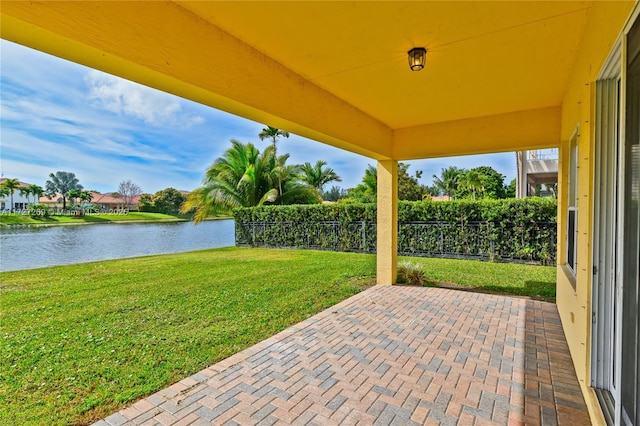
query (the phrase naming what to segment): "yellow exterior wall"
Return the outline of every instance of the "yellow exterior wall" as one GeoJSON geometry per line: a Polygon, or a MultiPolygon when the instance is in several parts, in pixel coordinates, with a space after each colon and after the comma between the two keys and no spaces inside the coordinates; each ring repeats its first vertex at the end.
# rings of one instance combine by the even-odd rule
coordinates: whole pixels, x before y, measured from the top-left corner
{"type": "Polygon", "coordinates": [[[594,424],[604,424],[604,418],[595,394],[590,386],[591,315],[593,190],[593,156],[594,137],[593,124],[596,79],[634,6],[633,2],[616,3],[596,2],[591,10],[580,49],[577,54],[575,66],[563,101],[561,119],[561,141],[559,173],[559,206],[557,290],[557,305],[578,378],[594,424]],[[572,282],[571,273],[566,267],[566,238],[567,186],[569,147],[570,139],[577,127],[579,136],[578,151],[578,225],[575,291],[572,282]]]}

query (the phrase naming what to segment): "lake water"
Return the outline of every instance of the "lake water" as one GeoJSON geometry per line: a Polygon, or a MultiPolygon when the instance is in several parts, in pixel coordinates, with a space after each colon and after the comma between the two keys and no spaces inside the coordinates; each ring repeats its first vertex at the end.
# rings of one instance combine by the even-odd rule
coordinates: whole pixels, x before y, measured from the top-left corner
{"type": "Polygon", "coordinates": [[[203,249],[231,246],[235,244],[233,220],[202,221],[198,226],[190,222],[111,224],[79,225],[40,227],[3,227],[0,231],[0,271],[9,271],[104,260],[159,254],[175,253],[203,249]]]}

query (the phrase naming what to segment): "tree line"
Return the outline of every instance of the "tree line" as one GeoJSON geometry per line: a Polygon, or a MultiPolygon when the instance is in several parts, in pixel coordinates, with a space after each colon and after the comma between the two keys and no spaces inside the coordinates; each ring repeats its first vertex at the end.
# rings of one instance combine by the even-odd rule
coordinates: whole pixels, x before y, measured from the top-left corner
{"type": "MultiPolygon", "coordinates": [[[[441,169],[440,175],[433,175],[433,185],[420,185],[418,179],[422,178],[423,171],[416,171],[413,175],[409,173],[410,164],[399,162],[398,167],[398,196],[399,200],[415,201],[438,196],[445,196],[451,199],[502,199],[515,197],[515,178],[507,186],[504,182],[505,176],[488,166],[482,166],[467,170],[453,166],[441,169]]],[[[372,203],[376,201],[377,191],[377,168],[369,164],[360,183],[354,188],[345,190],[335,186],[323,194],[323,199],[332,201],[372,203]]]]}
{"type": "MultiPolygon", "coordinates": [[[[301,164],[288,164],[289,154],[277,154],[277,143],[279,138],[289,138],[288,132],[268,126],[258,134],[258,138],[271,140],[272,144],[261,151],[252,143],[244,143],[231,139],[231,146],[206,170],[202,186],[190,193],[182,207],[182,213],[194,212],[194,220],[198,222],[210,216],[230,213],[235,208],[268,205],[312,204],[327,201],[374,203],[377,196],[377,169],[369,164],[359,185],[345,190],[334,184],[328,191],[323,190],[328,183],[341,181],[340,176],[323,161],[301,164]]],[[[488,166],[481,166],[469,170],[453,167],[443,168],[440,175],[433,175],[433,185],[420,185],[418,181],[422,176],[422,171],[409,173],[409,164],[400,162],[398,166],[398,196],[400,200],[415,201],[436,196],[447,196],[451,199],[498,199],[515,197],[515,179],[507,186],[504,182],[505,176],[488,166]]]]}
{"type": "MultiPolygon", "coordinates": [[[[10,211],[15,211],[14,196],[16,192],[27,199],[27,204],[29,209],[47,210],[47,206],[40,203],[40,197],[44,196],[51,200],[55,197],[59,197],[58,200],[62,202],[62,209],[67,211],[67,206],[74,209],[82,208],[93,201],[93,194],[99,191],[88,191],[81,185],[79,180],[74,173],[65,171],[58,171],[55,173],[50,173],[44,188],[36,184],[24,185],[18,179],[10,178],[4,180],[0,186],[0,198],[10,197],[11,206],[10,211]]],[[[134,197],[142,193],[141,188],[129,179],[121,182],[118,191],[108,194],[114,197],[122,198],[123,205],[127,206],[131,204],[134,197]]]]}
{"type": "MultiPolygon", "coordinates": [[[[202,186],[187,195],[173,188],[167,188],[153,194],[144,194],[140,186],[130,180],[122,181],[117,191],[109,195],[121,198],[124,206],[131,206],[135,197],[139,196],[138,207],[140,211],[171,213],[194,213],[194,220],[198,222],[210,216],[229,214],[235,208],[267,205],[314,204],[329,201],[375,203],[377,195],[377,168],[369,164],[360,183],[355,188],[343,189],[335,185],[325,192],[325,186],[333,182],[341,182],[341,177],[321,159],[315,163],[288,164],[289,153],[278,154],[277,143],[280,138],[288,138],[290,133],[267,125],[258,135],[260,140],[270,140],[271,144],[261,151],[253,143],[244,143],[231,139],[231,145],[205,172],[202,186]]],[[[409,172],[410,164],[399,162],[398,167],[398,196],[400,200],[415,201],[436,196],[446,196],[452,199],[494,199],[511,198],[515,196],[515,179],[508,185],[504,184],[504,176],[486,165],[467,170],[453,166],[442,169],[439,176],[433,175],[433,185],[420,185],[418,181],[422,176],[422,171],[409,172]]],[[[62,196],[63,209],[67,210],[67,201],[90,203],[92,199],[91,191],[85,191],[74,173],[63,171],[50,174],[44,189],[36,185],[21,187],[17,179],[6,179],[0,188],[0,196],[10,195],[13,209],[13,195],[17,189],[24,195],[33,195],[36,202],[43,194],[49,197],[62,196]]]]}

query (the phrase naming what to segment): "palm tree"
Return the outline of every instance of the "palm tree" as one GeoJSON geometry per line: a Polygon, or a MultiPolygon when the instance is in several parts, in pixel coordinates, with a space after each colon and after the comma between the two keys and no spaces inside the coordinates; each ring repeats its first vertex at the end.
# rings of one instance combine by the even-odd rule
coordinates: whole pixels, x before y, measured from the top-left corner
{"type": "Polygon", "coordinates": [[[79,189],[73,189],[64,194],[72,203],[72,204],[76,204],[76,200],[81,197],[82,191],[79,189]]]}
{"type": "Polygon", "coordinates": [[[13,198],[15,191],[15,190],[20,188],[20,182],[16,179],[8,178],[4,181],[3,185],[6,189],[8,192],[10,196],[11,207],[10,209],[12,213],[14,210],[14,203],[13,198]]]}
{"type": "Polygon", "coordinates": [[[29,186],[22,186],[18,188],[18,190],[20,195],[25,197],[28,205],[30,202],[31,188],[30,190],[29,186]]]}
{"type": "Polygon", "coordinates": [[[57,194],[61,194],[63,201],[63,209],[66,209],[66,202],[68,195],[67,195],[70,191],[75,190],[81,191],[83,187],[79,182],[74,173],[61,171],[55,172],[55,176],[52,172],[49,176],[51,179],[46,182],[46,192],[48,197],[51,198],[57,194]]]}
{"type": "Polygon", "coordinates": [[[84,213],[85,205],[84,204],[92,201],[93,197],[92,193],[88,191],[81,191],[78,198],[83,202],[82,211],[83,209],[83,215],[84,213]]]}
{"type": "Polygon", "coordinates": [[[365,174],[362,180],[362,182],[372,194],[377,194],[377,168],[369,164],[366,170],[365,169],[365,174]]]}
{"type": "Polygon", "coordinates": [[[332,168],[324,167],[328,164],[324,161],[318,161],[313,165],[307,161],[301,168],[302,174],[301,178],[311,186],[315,188],[321,195],[323,190],[324,185],[333,181],[341,181],[340,177],[332,168]]]}
{"type": "Polygon", "coordinates": [[[251,143],[245,144],[231,139],[232,146],[206,170],[203,187],[194,190],[188,197],[181,209],[185,213],[195,209],[194,220],[197,223],[209,216],[229,212],[232,208],[258,206],[267,203],[282,204],[318,202],[318,197],[314,190],[297,177],[298,170],[296,166],[286,166],[288,154],[275,158],[274,146],[268,146],[262,153],[251,143]]]}
{"type": "Polygon", "coordinates": [[[316,190],[300,178],[301,172],[301,166],[297,165],[285,165],[286,161],[289,157],[289,153],[278,157],[276,164],[271,174],[270,181],[277,182],[277,188],[279,189],[278,196],[273,204],[285,205],[294,204],[310,204],[317,203],[321,200],[320,195],[316,190]]]}
{"type": "Polygon", "coordinates": [[[476,192],[484,193],[485,190],[483,182],[483,175],[475,170],[469,170],[465,172],[459,184],[471,192],[472,198],[474,201],[476,198],[476,192]]]}
{"type": "Polygon", "coordinates": [[[454,166],[449,166],[451,167],[441,169],[440,177],[434,174],[433,179],[434,186],[443,194],[451,198],[455,195],[455,192],[458,186],[458,182],[460,175],[464,171],[454,166]]]}
{"type": "Polygon", "coordinates": [[[34,197],[34,204],[38,204],[39,202],[39,198],[43,195],[44,191],[44,190],[41,186],[34,184],[32,184],[28,186],[29,191],[34,197]]]}
{"type": "Polygon", "coordinates": [[[85,202],[89,202],[92,201],[93,197],[92,193],[88,191],[81,191],[79,197],[78,197],[81,201],[85,202]]]}
{"type": "Polygon", "coordinates": [[[279,137],[283,137],[287,138],[290,136],[288,132],[270,126],[266,126],[268,127],[262,129],[258,136],[261,140],[268,138],[272,139],[274,155],[275,158],[277,151],[276,143],[279,137]]]}
{"type": "Polygon", "coordinates": [[[9,195],[10,193],[8,189],[4,184],[1,184],[0,187],[0,198],[3,198],[9,195]]]}
{"type": "Polygon", "coordinates": [[[376,202],[377,190],[377,168],[369,164],[362,179],[361,183],[349,191],[349,197],[361,202],[370,203],[376,202]]]}

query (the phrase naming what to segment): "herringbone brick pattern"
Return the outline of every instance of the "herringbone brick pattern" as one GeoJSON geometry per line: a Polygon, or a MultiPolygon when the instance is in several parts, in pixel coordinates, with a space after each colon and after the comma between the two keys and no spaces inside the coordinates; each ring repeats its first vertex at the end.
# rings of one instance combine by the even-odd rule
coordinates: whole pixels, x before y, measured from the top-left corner
{"type": "Polygon", "coordinates": [[[375,286],[244,351],[216,364],[101,421],[95,425],[256,425],[512,425],[529,424],[552,425],[587,425],[589,419],[569,355],[555,305],[531,300],[434,288],[375,286]]]}

